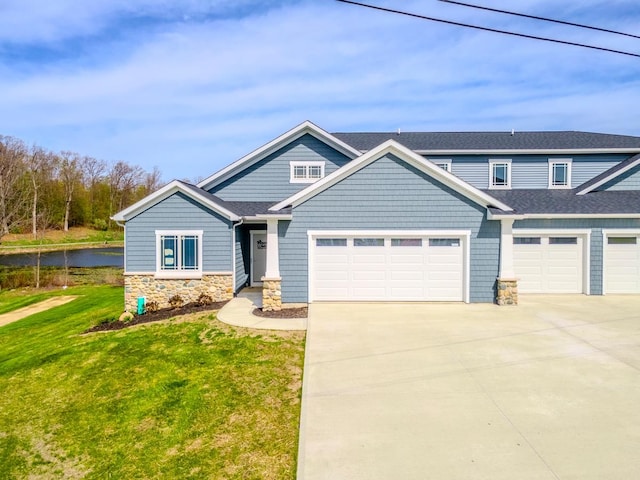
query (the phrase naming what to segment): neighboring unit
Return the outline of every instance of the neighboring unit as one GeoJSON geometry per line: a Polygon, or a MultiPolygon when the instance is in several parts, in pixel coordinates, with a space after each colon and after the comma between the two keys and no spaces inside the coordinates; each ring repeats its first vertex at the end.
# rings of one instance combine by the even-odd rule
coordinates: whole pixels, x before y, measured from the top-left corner
{"type": "Polygon", "coordinates": [[[640,137],[578,132],[328,133],[310,122],[305,122],[194,186],[176,180],[112,217],[125,225],[125,301],[127,310],[133,310],[140,295],[166,306],[170,297],[178,293],[185,301],[194,300],[204,291],[216,300],[227,300],[246,285],[263,286],[264,310],[277,310],[287,305],[324,301],[442,301],[517,304],[518,293],[582,293],[587,294],[640,293],[640,137]]]}

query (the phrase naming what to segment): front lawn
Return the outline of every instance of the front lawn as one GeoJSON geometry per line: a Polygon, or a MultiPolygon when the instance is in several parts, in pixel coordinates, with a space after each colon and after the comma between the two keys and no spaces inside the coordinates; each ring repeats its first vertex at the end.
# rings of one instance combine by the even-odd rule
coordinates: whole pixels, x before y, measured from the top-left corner
{"type": "MultiPolygon", "coordinates": [[[[261,332],[230,327],[215,321],[215,314],[206,313],[104,333],[81,335],[83,331],[106,318],[117,317],[121,310],[123,294],[121,287],[73,287],[62,292],[38,293],[38,300],[52,294],[83,295],[73,302],[0,328],[0,478],[101,478],[203,478],[281,479],[294,478],[304,341],[303,333],[261,332]]],[[[0,294],[0,312],[30,303],[29,297],[8,292],[0,294]]]]}

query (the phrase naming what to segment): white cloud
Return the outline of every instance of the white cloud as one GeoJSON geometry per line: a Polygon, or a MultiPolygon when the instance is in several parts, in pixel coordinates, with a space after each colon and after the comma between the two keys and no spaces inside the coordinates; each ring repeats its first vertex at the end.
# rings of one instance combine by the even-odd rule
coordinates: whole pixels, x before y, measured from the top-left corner
{"type": "MultiPolygon", "coordinates": [[[[149,169],[158,164],[166,177],[204,177],[307,118],[330,130],[369,130],[422,129],[441,130],[578,129],[639,134],[638,72],[640,60],[447,26],[333,2],[295,2],[251,12],[252,3],[192,1],[160,4],[149,0],[80,3],[63,0],[37,14],[34,23],[50,24],[49,36],[61,42],[66,21],[74,38],[94,29],[114,28],[128,15],[188,15],[197,20],[170,22],[125,31],[117,42],[98,45],[76,58],[48,59],[40,68],[16,69],[0,57],[0,130],[55,149],[71,149],[108,159],[125,159],[149,169]],[[158,5],[179,5],[163,13],[158,5]]],[[[435,1],[402,1],[402,8],[424,14],[473,22],[488,21],[516,28],[525,23],[482,15],[435,1]]],[[[551,15],[556,2],[522,1],[516,8],[551,15]]],[[[597,6],[599,2],[563,2],[563,15],[597,6]]],[[[559,34],[557,27],[548,27],[545,33],[559,34]]]]}

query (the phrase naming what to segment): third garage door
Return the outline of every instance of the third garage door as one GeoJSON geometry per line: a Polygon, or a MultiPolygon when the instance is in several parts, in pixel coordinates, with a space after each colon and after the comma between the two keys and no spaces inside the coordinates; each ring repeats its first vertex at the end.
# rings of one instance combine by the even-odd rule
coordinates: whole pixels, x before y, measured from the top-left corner
{"type": "Polygon", "coordinates": [[[336,235],[312,238],[310,252],[312,256],[310,276],[312,299],[323,301],[464,301],[464,237],[451,235],[441,236],[407,235],[356,235],[336,235]]]}
{"type": "Polygon", "coordinates": [[[640,244],[638,235],[622,234],[617,234],[613,235],[609,235],[605,238],[604,259],[604,287],[605,293],[611,294],[622,293],[640,293],[640,244]]]}
{"type": "Polygon", "coordinates": [[[519,236],[514,231],[514,267],[515,273],[518,278],[518,289],[520,293],[583,293],[583,237],[578,235],[574,236],[536,235],[519,236]]]}

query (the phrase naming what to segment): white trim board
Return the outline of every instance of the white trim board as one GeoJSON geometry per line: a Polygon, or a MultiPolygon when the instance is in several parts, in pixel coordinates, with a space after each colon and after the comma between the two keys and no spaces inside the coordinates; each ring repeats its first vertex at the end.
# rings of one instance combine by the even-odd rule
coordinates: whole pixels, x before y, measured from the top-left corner
{"type": "MultiPolygon", "coordinates": [[[[635,159],[630,162],[629,164],[607,176],[590,186],[577,192],[577,195],[583,195],[588,193],[594,190],[604,184],[626,172],[640,164],[640,154],[638,154],[635,159]]],[[[626,161],[631,159],[627,159],[626,161]]]]}
{"type": "Polygon", "coordinates": [[[299,205],[370,164],[388,154],[392,154],[468,198],[483,206],[494,206],[504,211],[512,211],[512,208],[464,181],[458,177],[438,167],[433,163],[393,140],[389,140],[352,161],[306,188],[271,207],[270,211],[277,211],[289,206],[295,206],[299,205]]]}
{"type": "Polygon", "coordinates": [[[197,184],[198,187],[208,189],[217,184],[229,178],[244,169],[256,163],[270,154],[303,136],[309,134],[343,154],[352,159],[361,155],[361,152],[338,139],[308,120],[299,125],[279,136],[266,144],[215,173],[197,184]]]}
{"type": "Polygon", "coordinates": [[[174,180],[173,181],[127,208],[117,213],[111,217],[114,221],[121,221],[126,222],[138,214],[168,198],[178,192],[183,194],[200,204],[207,207],[233,222],[240,220],[239,216],[219,205],[209,198],[196,192],[192,189],[185,186],[182,181],[174,180]]]}

